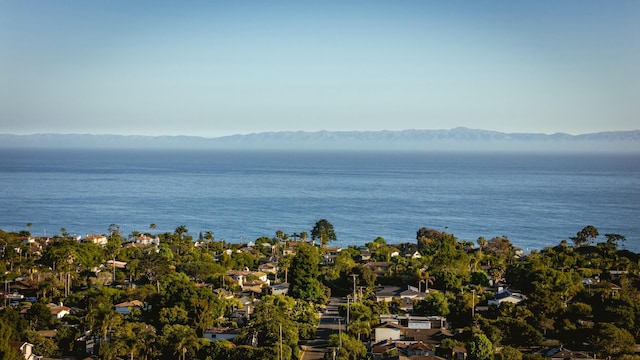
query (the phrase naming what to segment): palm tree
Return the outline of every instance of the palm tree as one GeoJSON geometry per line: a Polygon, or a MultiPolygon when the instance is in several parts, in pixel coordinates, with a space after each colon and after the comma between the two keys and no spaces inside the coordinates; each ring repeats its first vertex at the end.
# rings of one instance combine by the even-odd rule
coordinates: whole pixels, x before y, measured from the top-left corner
{"type": "Polygon", "coordinates": [[[488,244],[487,240],[483,237],[479,237],[477,241],[479,247],[481,253],[482,251],[488,244]]]}
{"type": "Polygon", "coordinates": [[[31,234],[31,227],[34,225],[30,222],[29,222],[25,225],[27,225],[29,233],[30,236],[31,234]]]}
{"type": "Polygon", "coordinates": [[[285,277],[284,282],[287,283],[288,281],[288,271],[290,267],[292,258],[289,256],[284,256],[280,258],[279,263],[279,268],[285,272],[285,277]]]}
{"type": "Polygon", "coordinates": [[[184,234],[188,233],[188,229],[183,225],[179,225],[181,226],[176,227],[175,231],[174,231],[180,240],[181,239],[183,238],[184,234]]]}
{"type": "Polygon", "coordinates": [[[110,309],[112,311],[104,312],[100,322],[100,326],[103,342],[106,342],[107,336],[111,331],[114,328],[118,326],[122,323],[122,315],[114,310],[110,309]]]}
{"type": "Polygon", "coordinates": [[[433,283],[435,279],[435,277],[430,275],[431,274],[427,271],[425,271],[420,273],[420,283],[425,283],[425,292],[429,292],[429,284],[433,285],[433,283]]]}
{"type": "Polygon", "coordinates": [[[349,325],[349,331],[353,336],[354,334],[359,341],[361,336],[361,334],[368,335],[371,333],[371,327],[369,321],[356,320],[352,321],[349,325]]]}
{"type": "Polygon", "coordinates": [[[199,342],[195,332],[191,327],[184,325],[177,324],[175,325],[169,325],[165,326],[161,339],[165,346],[175,355],[179,355],[182,360],[186,359],[186,353],[191,350],[196,350],[199,346],[199,342]]]}

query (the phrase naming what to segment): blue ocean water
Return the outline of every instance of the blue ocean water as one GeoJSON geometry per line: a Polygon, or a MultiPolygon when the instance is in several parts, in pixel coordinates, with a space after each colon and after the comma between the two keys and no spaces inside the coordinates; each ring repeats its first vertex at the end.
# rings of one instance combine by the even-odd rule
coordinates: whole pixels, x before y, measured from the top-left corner
{"type": "Polygon", "coordinates": [[[25,230],[30,222],[35,235],[58,235],[62,226],[71,234],[106,233],[110,223],[119,225],[123,234],[148,231],[151,223],[158,225],[153,232],[164,233],[184,224],[195,238],[199,232],[213,231],[215,239],[246,243],[262,236],[274,236],[277,229],[289,233],[310,232],[316,221],[324,217],[334,225],[339,245],[363,244],[381,236],[391,243],[414,241],[417,230],[424,226],[449,232],[461,239],[475,242],[478,237],[508,236],[521,249],[540,249],[572,237],[586,225],[596,225],[601,235],[597,241],[604,241],[604,233],[617,233],[626,236],[625,248],[640,252],[640,155],[407,153],[401,152],[293,152],[94,150],[0,150],[0,229],[7,231],[25,230]]]}

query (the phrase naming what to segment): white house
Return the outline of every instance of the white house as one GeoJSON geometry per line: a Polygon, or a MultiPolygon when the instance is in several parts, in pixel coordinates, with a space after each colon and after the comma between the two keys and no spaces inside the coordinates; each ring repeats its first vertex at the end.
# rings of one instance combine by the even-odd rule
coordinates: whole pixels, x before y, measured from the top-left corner
{"type": "Polygon", "coordinates": [[[401,325],[392,323],[382,323],[374,327],[374,343],[376,343],[387,340],[391,339],[392,340],[400,340],[402,337],[402,329],[405,328],[401,325]]]}
{"type": "Polygon", "coordinates": [[[51,304],[46,305],[48,306],[53,317],[58,320],[69,314],[70,314],[70,308],[62,305],[62,304],[59,305],[51,304]]]}
{"type": "Polygon", "coordinates": [[[241,271],[239,270],[227,270],[226,275],[231,277],[239,286],[243,288],[246,286],[261,286],[265,284],[268,286],[270,285],[270,281],[267,277],[267,273],[245,270],[241,271]],[[249,280],[250,277],[255,277],[257,280],[249,280]]]}
{"type": "Polygon", "coordinates": [[[157,235],[154,237],[149,236],[144,234],[141,235],[136,238],[135,244],[140,245],[159,245],[160,241],[159,237],[157,235]]]}
{"type": "Polygon", "coordinates": [[[527,298],[525,296],[519,293],[507,289],[499,292],[494,296],[494,299],[489,300],[488,303],[490,305],[494,305],[499,306],[505,302],[509,302],[515,304],[517,304],[525,300],[527,298]]]}
{"type": "Polygon", "coordinates": [[[212,341],[217,341],[222,339],[231,340],[236,337],[240,334],[240,330],[236,328],[224,327],[214,328],[206,329],[203,334],[204,338],[208,339],[212,341]]]}
{"type": "Polygon", "coordinates": [[[90,242],[96,244],[96,245],[105,246],[107,245],[108,241],[107,237],[104,235],[91,235],[87,234],[85,237],[85,242],[90,242]]]}

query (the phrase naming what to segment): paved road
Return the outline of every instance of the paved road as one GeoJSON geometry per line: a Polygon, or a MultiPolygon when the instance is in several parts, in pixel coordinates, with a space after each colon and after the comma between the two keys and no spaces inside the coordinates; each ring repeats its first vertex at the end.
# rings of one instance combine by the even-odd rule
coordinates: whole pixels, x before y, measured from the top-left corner
{"type": "Polygon", "coordinates": [[[303,348],[305,349],[301,360],[314,360],[323,359],[324,355],[328,350],[328,340],[330,335],[339,331],[338,314],[338,307],[341,302],[341,298],[333,297],[328,300],[326,311],[321,315],[320,322],[316,332],[316,339],[308,342],[303,348]]]}

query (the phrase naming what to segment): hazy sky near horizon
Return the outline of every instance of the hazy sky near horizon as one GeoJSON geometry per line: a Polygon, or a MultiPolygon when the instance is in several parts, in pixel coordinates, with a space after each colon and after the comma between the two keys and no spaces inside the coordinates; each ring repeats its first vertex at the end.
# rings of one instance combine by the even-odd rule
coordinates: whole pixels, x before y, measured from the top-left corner
{"type": "Polygon", "coordinates": [[[203,1],[178,2],[150,1],[0,1],[0,133],[74,133],[213,136],[268,131],[448,129],[460,126],[508,132],[578,133],[640,129],[640,1],[546,0],[524,1],[203,1]]]}

